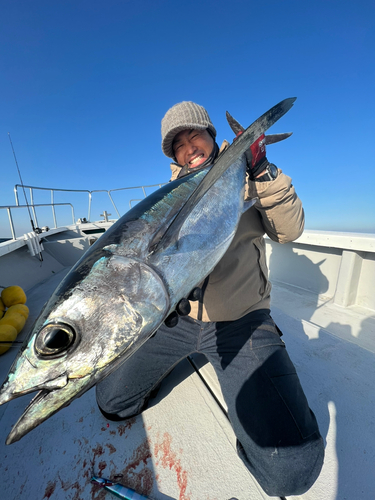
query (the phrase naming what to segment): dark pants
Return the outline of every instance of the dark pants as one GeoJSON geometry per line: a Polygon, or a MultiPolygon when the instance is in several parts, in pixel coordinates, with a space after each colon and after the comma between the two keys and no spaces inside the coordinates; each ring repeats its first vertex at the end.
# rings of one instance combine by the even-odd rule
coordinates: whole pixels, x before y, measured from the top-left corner
{"type": "Polygon", "coordinates": [[[278,330],[267,309],[250,313],[237,321],[211,323],[198,321],[188,317],[182,317],[176,327],[171,329],[164,326],[130,358],[114,372],[97,385],[97,402],[105,412],[115,413],[124,418],[140,413],[153,390],[181,359],[194,352],[203,353],[216,371],[228,410],[228,415],[237,438],[237,450],[240,457],[267,494],[271,496],[284,496],[301,494],[308,490],[318,477],[323,463],[324,447],[315,416],[309,407],[294,367],[287,353],[278,330]]]}

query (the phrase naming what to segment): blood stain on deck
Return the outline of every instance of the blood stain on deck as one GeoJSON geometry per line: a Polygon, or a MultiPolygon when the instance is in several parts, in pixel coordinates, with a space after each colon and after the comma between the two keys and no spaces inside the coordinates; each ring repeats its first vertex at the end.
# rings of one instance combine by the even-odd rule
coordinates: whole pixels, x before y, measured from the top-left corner
{"type": "Polygon", "coordinates": [[[94,453],[92,461],[95,461],[96,457],[98,457],[104,454],[104,450],[102,446],[99,444],[97,444],[96,448],[93,448],[92,451],[94,453]]]}
{"type": "Polygon", "coordinates": [[[109,454],[111,455],[111,454],[116,452],[117,451],[115,447],[110,443],[109,443],[105,445],[109,450],[109,454]]]}
{"type": "Polygon", "coordinates": [[[169,433],[165,432],[162,440],[160,443],[156,443],[154,447],[154,451],[155,457],[161,454],[159,461],[155,463],[157,465],[161,464],[165,468],[174,469],[177,475],[177,482],[180,492],[178,500],[190,500],[190,495],[186,493],[187,487],[188,476],[187,471],[182,468],[181,461],[177,456],[176,452],[172,451],[171,446],[172,438],[169,433]]]}
{"type": "MultiPolygon", "coordinates": [[[[107,463],[105,461],[101,461],[100,463],[99,461],[98,468],[100,471],[100,473],[107,467],[107,463]]],[[[102,474],[98,474],[100,475],[102,474]]]]}
{"type": "Polygon", "coordinates": [[[49,481],[45,490],[44,496],[43,499],[49,499],[54,492],[56,487],[56,481],[49,481]]]}
{"type": "Polygon", "coordinates": [[[136,422],[136,418],[134,417],[132,418],[131,418],[123,424],[118,425],[117,431],[120,436],[124,436],[122,435],[127,431],[125,430],[130,430],[135,422],[136,422]]]}
{"type": "Polygon", "coordinates": [[[119,474],[122,478],[120,482],[128,487],[132,488],[139,493],[147,496],[152,492],[154,480],[153,476],[153,472],[148,466],[148,461],[151,457],[151,453],[148,439],[146,439],[135,449],[129,462],[119,474]],[[135,470],[142,466],[141,470],[137,471],[135,470]]]}

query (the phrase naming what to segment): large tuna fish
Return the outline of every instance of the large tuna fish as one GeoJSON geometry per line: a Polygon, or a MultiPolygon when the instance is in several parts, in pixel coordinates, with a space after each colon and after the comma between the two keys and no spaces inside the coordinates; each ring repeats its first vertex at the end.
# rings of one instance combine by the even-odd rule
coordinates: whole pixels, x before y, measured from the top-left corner
{"type": "Polygon", "coordinates": [[[271,109],[249,127],[242,135],[213,165],[167,184],[138,204],[121,218],[85,253],[60,284],[46,305],[14,363],[0,393],[0,404],[36,390],[40,391],[31,402],[8,436],[7,444],[15,442],[36,426],[81,395],[123,362],[153,334],[181,300],[209,274],[225,253],[233,238],[243,211],[251,206],[252,202],[244,203],[244,195],[246,164],[243,153],[261,134],[290,109],[295,99],[287,99],[271,109]]]}

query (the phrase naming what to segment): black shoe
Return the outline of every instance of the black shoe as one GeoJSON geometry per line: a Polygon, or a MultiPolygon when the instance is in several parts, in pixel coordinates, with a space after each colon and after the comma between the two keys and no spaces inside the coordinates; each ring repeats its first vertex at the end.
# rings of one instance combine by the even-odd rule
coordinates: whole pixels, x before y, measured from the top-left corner
{"type": "Polygon", "coordinates": [[[113,421],[122,421],[126,420],[132,417],[122,417],[115,413],[109,413],[105,412],[98,404],[98,407],[103,416],[108,420],[113,421]]]}

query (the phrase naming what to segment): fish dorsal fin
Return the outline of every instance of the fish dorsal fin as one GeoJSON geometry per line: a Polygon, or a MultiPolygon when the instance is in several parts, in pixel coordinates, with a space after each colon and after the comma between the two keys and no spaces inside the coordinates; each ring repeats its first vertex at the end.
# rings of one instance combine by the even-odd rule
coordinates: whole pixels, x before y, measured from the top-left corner
{"type": "Polygon", "coordinates": [[[267,130],[286,113],[288,112],[295,102],[296,98],[289,98],[280,102],[265,113],[249,126],[227,150],[221,155],[217,159],[210,170],[188,199],[167,229],[158,242],[153,241],[150,251],[154,252],[172,245],[178,240],[180,230],[185,221],[187,216],[212,186],[235,161],[267,130]]]}

